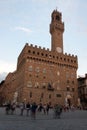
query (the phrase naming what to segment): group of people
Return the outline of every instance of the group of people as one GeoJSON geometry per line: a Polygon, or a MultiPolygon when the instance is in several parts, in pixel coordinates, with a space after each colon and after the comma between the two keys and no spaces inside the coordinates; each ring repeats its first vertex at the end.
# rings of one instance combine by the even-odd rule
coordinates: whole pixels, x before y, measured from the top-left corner
{"type": "Polygon", "coordinates": [[[48,114],[49,112],[50,105],[48,104],[46,104],[42,105],[41,103],[37,105],[35,102],[34,102],[30,104],[29,102],[25,104],[23,101],[22,104],[21,102],[19,106],[21,111],[20,115],[23,115],[24,111],[25,109],[26,111],[26,115],[28,116],[30,111],[31,115],[31,117],[34,118],[36,117],[36,109],[38,112],[42,112],[43,110],[44,114],[48,114]]]}
{"type": "Polygon", "coordinates": [[[42,105],[41,103],[37,105],[35,102],[31,103],[27,102],[28,103],[22,102],[17,105],[14,101],[13,103],[9,102],[5,105],[5,108],[6,114],[14,114],[14,113],[16,109],[17,106],[20,110],[20,115],[23,116],[25,109],[26,111],[26,116],[29,116],[30,113],[32,118],[36,118],[36,109],[38,112],[42,112],[43,110],[44,114],[48,114],[49,112],[50,105],[48,104],[46,104],[42,105]]]}
{"type": "Polygon", "coordinates": [[[16,105],[13,101],[11,104],[10,100],[5,106],[5,108],[6,114],[10,114],[9,113],[13,114],[15,110],[16,106],[16,105]]]}
{"type": "MultiPolygon", "coordinates": [[[[22,102],[18,104],[17,104],[14,102],[10,103],[12,102],[8,102],[5,106],[5,110],[6,114],[14,114],[15,111],[17,107],[18,107],[20,111],[19,112],[21,113],[19,113],[22,117],[25,113],[27,117],[28,116],[31,115],[32,118],[36,118],[36,114],[37,110],[38,112],[42,112],[47,115],[49,114],[49,111],[51,107],[49,103],[45,104],[39,103],[41,104],[36,104],[35,102],[29,103],[30,102],[24,103],[26,102],[22,102]]],[[[65,112],[70,111],[74,111],[75,109],[74,105],[73,105],[69,107],[70,106],[64,106],[66,105],[62,106],[60,104],[56,104],[52,107],[54,114],[54,118],[60,118],[61,115],[63,110],[65,112]]]]}
{"type": "Polygon", "coordinates": [[[37,106],[35,102],[34,101],[31,105],[29,102],[25,104],[24,102],[23,102],[19,104],[20,111],[20,115],[23,116],[24,110],[26,110],[26,116],[29,116],[29,111],[31,111],[31,114],[34,119],[36,116],[36,112],[37,106]]]}

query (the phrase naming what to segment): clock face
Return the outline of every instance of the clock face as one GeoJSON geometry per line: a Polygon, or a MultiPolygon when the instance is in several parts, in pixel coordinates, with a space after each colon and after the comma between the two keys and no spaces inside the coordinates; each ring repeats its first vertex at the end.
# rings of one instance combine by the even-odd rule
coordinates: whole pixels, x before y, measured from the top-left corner
{"type": "Polygon", "coordinates": [[[58,53],[62,53],[62,49],[59,47],[57,47],[56,50],[58,53]]]}

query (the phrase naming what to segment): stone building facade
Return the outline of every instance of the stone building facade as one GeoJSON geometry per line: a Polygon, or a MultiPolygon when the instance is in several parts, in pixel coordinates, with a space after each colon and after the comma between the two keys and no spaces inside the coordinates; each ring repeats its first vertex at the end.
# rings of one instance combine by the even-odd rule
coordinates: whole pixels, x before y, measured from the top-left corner
{"type": "Polygon", "coordinates": [[[83,76],[78,77],[77,82],[78,80],[78,96],[80,100],[80,102],[83,107],[86,106],[87,109],[87,75],[86,73],[84,77],[81,77],[83,76]]]}
{"type": "Polygon", "coordinates": [[[73,104],[77,104],[78,95],[77,86],[77,73],[78,63],[77,56],[71,55],[66,53],[64,54],[63,44],[63,40],[64,24],[62,21],[62,15],[59,11],[55,10],[52,12],[51,19],[50,29],[51,39],[51,50],[43,48],[37,46],[29,45],[30,44],[26,43],[18,58],[17,62],[17,66],[16,70],[12,73],[9,73],[6,78],[3,87],[3,93],[5,101],[10,100],[20,102],[24,101],[28,101],[30,102],[34,101],[37,103],[49,103],[53,105],[56,103],[59,103],[63,105],[66,103],[70,105],[73,103],[73,104]]]}

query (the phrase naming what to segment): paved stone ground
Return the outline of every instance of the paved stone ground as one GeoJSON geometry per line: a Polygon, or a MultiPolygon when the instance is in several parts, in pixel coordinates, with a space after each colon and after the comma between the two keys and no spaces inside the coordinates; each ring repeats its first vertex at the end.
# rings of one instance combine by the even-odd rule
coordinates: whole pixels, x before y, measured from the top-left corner
{"type": "Polygon", "coordinates": [[[0,108],[0,130],[87,130],[87,111],[79,110],[67,112],[63,112],[61,116],[61,119],[54,119],[53,116],[53,111],[51,110],[49,114],[50,115],[45,115],[42,113],[37,113],[35,121],[33,118],[32,120],[30,116],[27,117],[25,112],[23,116],[20,116],[20,113],[19,109],[17,109],[14,115],[7,115],[5,114],[5,110],[4,108],[0,108]]]}

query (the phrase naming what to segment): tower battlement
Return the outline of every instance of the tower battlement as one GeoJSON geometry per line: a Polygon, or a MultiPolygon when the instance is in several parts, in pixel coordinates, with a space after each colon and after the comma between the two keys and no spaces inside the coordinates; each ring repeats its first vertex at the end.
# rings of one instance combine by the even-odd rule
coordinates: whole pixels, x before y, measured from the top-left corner
{"type": "Polygon", "coordinates": [[[65,64],[76,67],[76,69],[78,65],[77,64],[77,56],[75,56],[70,54],[64,53],[66,54],[60,53],[58,53],[51,50],[47,49],[44,47],[39,46],[31,44],[26,43],[24,48],[19,56],[18,61],[18,67],[19,65],[22,61],[23,59],[27,59],[28,56],[28,59],[38,59],[42,61],[43,60],[47,62],[54,62],[55,64],[62,63],[60,64],[65,64]]]}

